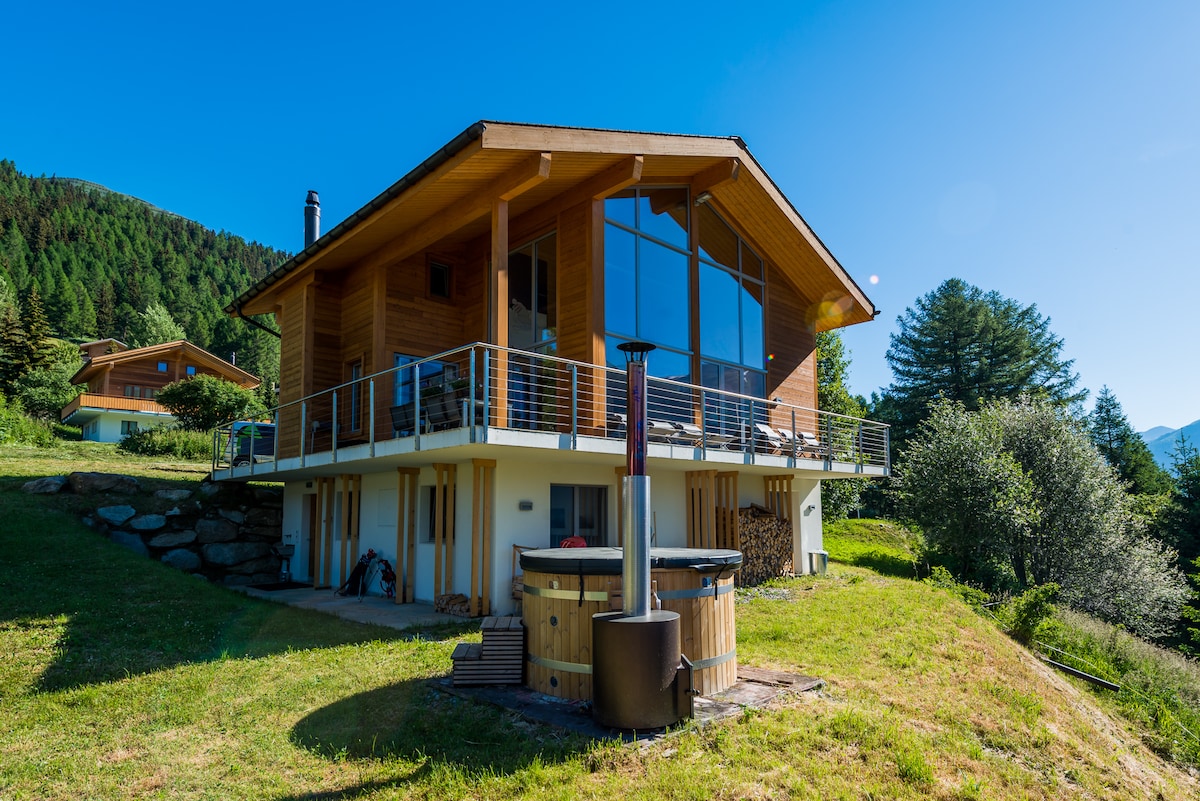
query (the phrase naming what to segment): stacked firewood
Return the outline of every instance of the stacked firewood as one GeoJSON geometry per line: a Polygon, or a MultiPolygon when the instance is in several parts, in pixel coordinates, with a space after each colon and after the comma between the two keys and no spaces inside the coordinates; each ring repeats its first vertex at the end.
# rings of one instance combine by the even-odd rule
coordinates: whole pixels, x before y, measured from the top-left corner
{"type": "Polygon", "coordinates": [[[471,617],[469,599],[464,595],[460,593],[453,594],[445,594],[435,597],[434,608],[436,612],[449,614],[464,617],[471,617]]]}
{"type": "Polygon", "coordinates": [[[754,506],[739,509],[740,537],[740,549],[743,555],[743,566],[737,578],[740,586],[753,586],[769,579],[794,574],[793,562],[792,524],[788,521],[781,520],[764,507],[754,506]]]}

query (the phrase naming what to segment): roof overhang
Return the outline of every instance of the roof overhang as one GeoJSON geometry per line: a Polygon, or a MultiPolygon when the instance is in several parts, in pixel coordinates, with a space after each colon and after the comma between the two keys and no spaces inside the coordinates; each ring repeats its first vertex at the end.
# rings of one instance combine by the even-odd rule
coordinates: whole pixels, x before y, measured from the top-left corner
{"type": "Polygon", "coordinates": [[[161,344],[127,350],[94,357],[83,365],[70,380],[75,385],[89,382],[95,377],[119,365],[132,362],[168,359],[186,358],[198,365],[203,365],[218,373],[224,378],[245,388],[257,388],[261,382],[257,377],[216,356],[185,339],[161,344]]]}
{"type": "Polygon", "coordinates": [[[809,301],[809,321],[817,331],[872,320],[875,307],[749,152],[742,139],[488,122],[477,122],[358,211],[246,291],[225,310],[231,314],[263,314],[277,311],[281,294],[317,272],[335,272],[360,264],[391,264],[437,244],[441,249],[465,244],[489,234],[492,202],[503,199],[509,202],[509,219],[608,195],[628,185],[690,185],[694,197],[707,191],[715,208],[809,301]]]}

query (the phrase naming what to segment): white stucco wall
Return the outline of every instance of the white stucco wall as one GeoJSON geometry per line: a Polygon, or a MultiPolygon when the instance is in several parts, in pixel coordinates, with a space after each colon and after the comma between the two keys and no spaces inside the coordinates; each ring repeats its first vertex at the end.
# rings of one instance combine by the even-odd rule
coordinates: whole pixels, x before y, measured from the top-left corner
{"type": "MultiPolygon", "coordinates": [[[[607,486],[607,543],[616,546],[618,519],[618,477],[611,466],[582,465],[547,458],[539,461],[500,461],[495,469],[494,519],[490,585],[494,613],[504,614],[513,611],[511,592],[513,546],[552,547],[550,532],[550,485],[607,486]],[[520,510],[520,501],[531,501],[532,510],[520,510]]],[[[389,472],[362,475],[359,553],[348,554],[347,573],[362,552],[372,548],[400,572],[401,561],[397,556],[396,525],[398,494],[397,473],[389,472]]],[[[653,474],[651,492],[655,546],[667,547],[686,546],[686,477],[683,471],[653,474]]],[[[473,471],[470,461],[457,465],[453,591],[470,595],[473,471]]],[[[311,574],[309,549],[309,497],[315,493],[316,482],[299,481],[285,485],[283,537],[298,546],[291,566],[294,578],[302,580],[311,574]]],[[[808,572],[808,553],[822,548],[819,480],[795,479],[791,514],[798,523],[794,557],[797,572],[808,572]]],[[[434,543],[428,541],[428,492],[435,482],[435,471],[431,467],[422,469],[418,481],[417,548],[415,599],[424,603],[433,601],[434,543]]],[[[739,482],[739,506],[763,502],[763,486],[759,477],[746,475],[739,482]]],[[[340,575],[341,540],[339,531],[334,540],[332,574],[335,585],[340,575]]],[[[340,529],[340,480],[334,517],[334,530],[340,529]]],[[[380,594],[377,580],[370,587],[371,594],[380,594]]]]}

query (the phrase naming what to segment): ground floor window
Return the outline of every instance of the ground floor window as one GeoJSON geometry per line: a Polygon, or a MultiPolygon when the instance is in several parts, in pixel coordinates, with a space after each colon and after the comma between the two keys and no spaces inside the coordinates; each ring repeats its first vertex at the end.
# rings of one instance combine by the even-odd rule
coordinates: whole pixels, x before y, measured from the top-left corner
{"type": "Polygon", "coordinates": [[[138,423],[135,421],[121,421],[121,436],[126,436],[132,434],[136,434],[139,430],[138,423]]]}
{"type": "Polygon", "coordinates": [[[563,540],[572,537],[581,537],[589,547],[608,545],[607,528],[607,486],[551,485],[550,513],[551,517],[550,547],[558,547],[563,540]]]}

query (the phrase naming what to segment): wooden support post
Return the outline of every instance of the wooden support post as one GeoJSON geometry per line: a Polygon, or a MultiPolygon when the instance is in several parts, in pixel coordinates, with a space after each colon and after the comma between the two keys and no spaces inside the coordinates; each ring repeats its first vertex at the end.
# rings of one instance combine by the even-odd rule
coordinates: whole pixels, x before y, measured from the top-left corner
{"type": "Polygon", "coordinates": [[[776,517],[782,520],[789,520],[791,516],[792,492],[792,483],[793,475],[786,475],[764,476],[765,505],[776,517]]]}
{"type": "Polygon", "coordinates": [[[323,586],[332,586],[333,577],[332,568],[335,499],[336,495],[336,482],[332,476],[324,478],[325,486],[324,534],[323,586]]]}
{"type": "Polygon", "coordinates": [[[416,527],[416,510],[418,498],[418,480],[420,472],[419,468],[398,467],[396,542],[396,570],[398,578],[403,576],[402,586],[398,587],[395,597],[395,603],[413,603],[415,587],[416,527]]]}
{"type": "Polygon", "coordinates": [[[489,579],[491,569],[490,536],[492,524],[492,483],[496,460],[474,459],[473,463],[471,588],[469,606],[471,616],[490,614],[489,579]]]}
{"type": "MultiPolygon", "coordinates": [[[[491,311],[492,329],[489,333],[491,342],[501,348],[507,347],[509,298],[508,274],[509,232],[508,201],[497,200],[492,204],[491,225],[491,269],[490,278],[492,307],[491,311]]],[[[507,391],[508,385],[508,354],[502,350],[496,352],[493,425],[505,427],[509,424],[507,391]]]]}
{"type": "Polygon", "coordinates": [[[741,550],[740,537],[740,518],[738,512],[738,472],[719,472],[715,475],[717,480],[716,489],[717,498],[716,502],[718,523],[716,547],[734,550],[741,550]]]}
{"type": "Polygon", "coordinates": [[[436,463],[434,467],[436,475],[435,488],[434,533],[435,555],[434,598],[453,591],[454,527],[455,484],[456,465],[436,463]]]}

